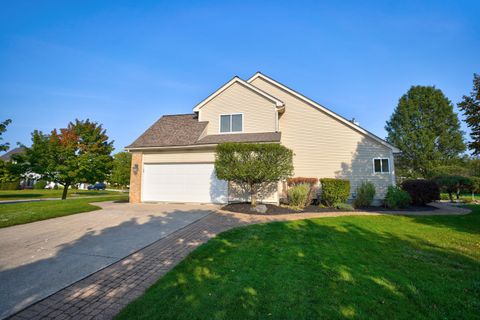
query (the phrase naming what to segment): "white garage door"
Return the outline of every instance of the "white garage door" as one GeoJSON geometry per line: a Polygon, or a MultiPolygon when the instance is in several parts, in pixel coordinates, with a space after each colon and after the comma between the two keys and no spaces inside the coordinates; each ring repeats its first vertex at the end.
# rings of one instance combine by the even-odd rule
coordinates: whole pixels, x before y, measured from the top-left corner
{"type": "Polygon", "coordinates": [[[217,203],[226,203],[228,190],[227,182],[216,178],[213,164],[144,164],[142,187],[142,201],[146,202],[151,201],[182,202],[217,203]]]}

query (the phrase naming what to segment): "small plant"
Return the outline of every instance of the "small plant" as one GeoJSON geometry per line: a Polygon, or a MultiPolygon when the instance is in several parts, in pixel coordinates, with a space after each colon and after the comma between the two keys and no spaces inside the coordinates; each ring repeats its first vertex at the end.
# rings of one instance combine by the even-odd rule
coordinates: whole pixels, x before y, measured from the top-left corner
{"type": "Polygon", "coordinates": [[[374,184],[371,182],[363,182],[357,187],[356,196],[356,197],[354,201],[354,206],[358,208],[370,206],[374,198],[376,192],[374,184]]]}
{"type": "Polygon", "coordinates": [[[351,205],[347,203],[336,203],[332,205],[334,206],[333,207],[339,210],[346,211],[354,211],[354,207],[351,205]]]}
{"type": "Polygon", "coordinates": [[[291,178],[287,179],[287,183],[288,187],[292,187],[301,184],[307,184],[310,186],[310,190],[306,201],[306,205],[308,205],[311,203],[314,196],[316,192],[316,187],[318,183],[319,179],[318,178],[298,177],[293,177],[295,178],[291,178]]]}
{"type": "Polygon", "coordinates": [[[408,206],[411,202],[411,198],[408,192],[405,191],[395,186],[389,186],[385,197],[384,202],[385,207],[393,209],[404,208],[408,206]]]}
{"type": "Polygon", "coordinates": [[[294,207],[303,208],[306,206],[310,190],[310,185],[308,184],[302,183],[304,184],[299,184],[292,187],[288,190],[288,194],[289,202],[290,206],[294,207]]]}
{"type": "Polygon", "coordinates": [[[414,180],[407,180],[402,183],[402,189],[408,192],[414,205],[424,205],[433,201],[440,199],[440,190],[438,185],[435,181],[429,180],[416,179],[414,180]]]}
{"type": "Polygon", "coordinates": [[[47,184],[48,183],[44,180],[38,180],[34,185],[34,189],[41,190],[41,189],[45,189],[45,188],[47,184]]]}
{"type": "Polygon", "coordinates": [[[330,178],[324,178],[320,179],[321,185],[321,199],[327,206],[332,207],[336,203],[346,203],[347,200],[350,193],[350,184],[349,180],[336,179],[330,178]]]}

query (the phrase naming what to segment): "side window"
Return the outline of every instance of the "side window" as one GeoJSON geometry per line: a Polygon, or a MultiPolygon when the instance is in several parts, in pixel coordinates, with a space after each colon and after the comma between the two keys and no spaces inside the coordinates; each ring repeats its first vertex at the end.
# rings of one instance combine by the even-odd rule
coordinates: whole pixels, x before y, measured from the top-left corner
{"type": "Polygon", "coordinates": [[[389,159],[387,158],[377,158],[379,159],[374,159],[374,163],[373,164],[375,173],[389,173],[390,171],[389,159]]]}
{"type": "Polygon", "coordinates": [[[230,115],[220,115],[220,133],[238,132],[242,132],[243,130],[243,114],[232,114],[230,115]]]}
{"type": "Polygon", "coordinates": [[[220,118],[220,132],[230,132],[231,130],[230,121],[231,123],[231,116],[229,115],[221,115],[220,118]]]}

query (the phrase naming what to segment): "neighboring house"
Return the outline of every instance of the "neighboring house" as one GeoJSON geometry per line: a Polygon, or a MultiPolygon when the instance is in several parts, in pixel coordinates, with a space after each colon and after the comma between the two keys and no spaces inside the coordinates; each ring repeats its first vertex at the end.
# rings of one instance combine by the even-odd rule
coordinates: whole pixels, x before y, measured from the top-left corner
{"type": "MultiPolygon", "coordinates": [[[[293,150],[295,177],[327,177],[349,179],[351,183],[351,198],[355,197],[356,187],[363,181],[373,181],[377,190],[376,199],[382,199],[388,186],[395,184],[393,154],[399,152],[397,148],[357,125],[282,84],[260,73],[256,74],[246,81],[235,77],[193,108],[193,114],[163,116],[125,150],[132,152],[132,168],[130,190],[130,201],[134,203],[162,201],[169,202],[189,202],[222,203],[234,201],[249,201],[245,192],[232,184],[217,179],[214,172],[215,148],[217,144],[227,142],[280,143],[293,150]]],[[[264,202],[278,202],[285,193],[286,183],[279,183],[262,194],[264,202]]]]}
{"type": "MultiPolygon", "coordinates": [[[[33,188],[34,184],[40,179],[40,175],[35,173],[27,173],[22,175],[22,178],[19,183],[21,189],[29,189],[33,188]]],[[[21,147],[17,147],[0,156],[0,159],[6,162],[10,162],[11,160],[14,164],[15,163],[14,156],[16,155],[20,155],[24,153],[25,153],[25,148],[21,147]]]]}

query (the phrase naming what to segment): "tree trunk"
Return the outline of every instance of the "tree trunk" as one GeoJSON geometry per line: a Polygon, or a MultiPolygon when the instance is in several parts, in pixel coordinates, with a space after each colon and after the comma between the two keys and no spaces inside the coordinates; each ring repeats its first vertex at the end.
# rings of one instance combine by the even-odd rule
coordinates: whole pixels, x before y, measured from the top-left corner
{"type": "Polygon", "coordinates": [[[254,207],[256,207],[257,203],[257,199],[256,190],[254,186],[255,185],[250,185],[250,189],[251,205],[254,207]]]}
{"type": "Polygon", "coordinates": [[[452,192],[448,192],[449,198],[451,203],[452,202],[453,203],[454,202],[452,192]]]}
{"type": "Polygon", "coordinates": [[[62,200],[65,200],[67,197],[68,189],[70,185],[71,184],[67,183],[64,186],[64,187],[62,195],[62,200]]]}

